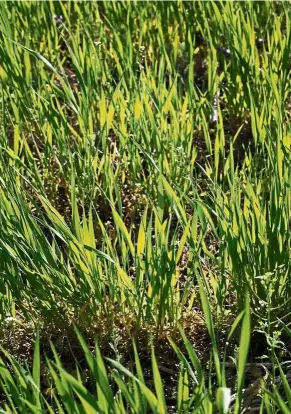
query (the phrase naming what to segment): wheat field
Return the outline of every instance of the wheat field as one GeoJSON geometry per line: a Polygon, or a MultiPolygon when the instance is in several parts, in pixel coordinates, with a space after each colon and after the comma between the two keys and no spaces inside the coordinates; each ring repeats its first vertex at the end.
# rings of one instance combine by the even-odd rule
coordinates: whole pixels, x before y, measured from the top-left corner
{"type": "Polygon", "coordinates": [[[241,2],[135,1],[1,1],[0,6],[0,308],[0,413],[120,414],[133,413],[291,413],[291,309],[290,228],[291,160],[290,150],[291,72],[291,5],[288,1],[241,2]]]}

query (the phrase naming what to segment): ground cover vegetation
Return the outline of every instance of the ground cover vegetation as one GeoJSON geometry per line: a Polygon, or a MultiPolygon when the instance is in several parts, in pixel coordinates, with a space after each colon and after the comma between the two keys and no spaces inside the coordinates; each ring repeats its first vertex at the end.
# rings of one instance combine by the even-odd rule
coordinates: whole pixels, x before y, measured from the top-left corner
{"type": "Polygon", "coordinates": [[[78,2],[4,2],[0,4],[0,82],[1,88],[0,181],[0,409],[2,413],[218,413],[236,412],[287,413],[291,412],[290,327],[291,280],[290,275],[290,186],[291,182],[290,131],[291,5],[287,2],[78,2]]]}

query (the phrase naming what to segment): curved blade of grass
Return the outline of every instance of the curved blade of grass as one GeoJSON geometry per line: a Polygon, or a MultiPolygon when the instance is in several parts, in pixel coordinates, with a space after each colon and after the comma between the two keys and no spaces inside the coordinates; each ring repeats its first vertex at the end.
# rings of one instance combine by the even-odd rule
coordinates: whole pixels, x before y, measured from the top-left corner
{"type": "Polygon", "coordinates": [[[249,294],[246,292],[245,307],[240,338],[240,345],[238,359],[238,376],[237,393],[237,397],[234,412],[237,414],[240,412],[240,408],[242,397],[242,392],[244,381],[245,363],[246,365],[249,350],[251,334],[251,324],[250,315],[249,298],[249,294]]]}

